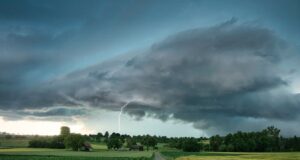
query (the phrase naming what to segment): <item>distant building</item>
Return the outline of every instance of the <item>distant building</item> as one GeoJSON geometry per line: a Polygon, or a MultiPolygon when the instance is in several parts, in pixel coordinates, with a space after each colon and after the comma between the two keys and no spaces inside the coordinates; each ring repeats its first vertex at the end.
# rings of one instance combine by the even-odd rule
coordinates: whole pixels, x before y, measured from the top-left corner
{"type": "Polygon", "coordinates": [[[82,151],[92,151],[93,149],[90,143],[88,142],[84,142],[83,146],[81,148],[82,151]]]}
{"type": "Polygon", "coordinates": [[[133,145],[129,148],[130,152],[132,150],[139,151],[143,151],[144,149],[145,148],[141,145],[133,145]]]}

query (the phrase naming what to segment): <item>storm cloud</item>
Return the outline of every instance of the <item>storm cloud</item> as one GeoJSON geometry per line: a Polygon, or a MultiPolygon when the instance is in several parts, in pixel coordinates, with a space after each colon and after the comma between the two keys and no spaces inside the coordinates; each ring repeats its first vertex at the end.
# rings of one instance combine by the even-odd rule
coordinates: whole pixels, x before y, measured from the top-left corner
{"type": "MultiPolygon", "coordinates": [[[[284,122],[293,122],[299,119],[300,103],[299,95],[292,93],[287,89],[289,81],[285,76],[289,69],[281,67],[288,55],[292,55],[289,44],[278,36],[270,29],[247,23],[237,23],[234,18],[223,23],[205,28],[198,28],[181,32],[171,36],[160,42],[153,44],[150,48],[135,54],[127,54],[103,63],[61,77],[36,88],[29,95],[23,95],[19,102],[10,103],[11,108],[24,108],[49,107],[58,105],[87,107],[118,111],[123,104],[131,102],[123,111],[139,119],[145,116],[151,116],[162,120],[175,119],[193,123],[194,127],[213,132],[217,128],[219,132],[226,132],[238,129],[245,129],[249,126],[264,127],[263,124],[276,124],[284,122]],[[264,122],[259,125],[253,124],[264,122]]],[[[52,115],[54,111],[63,114],[85,114],[81,111],[67,112],[62,112],[58,109],[47,112],[38,112],[33,115],[39,116],[52,115]]]]}
{"type": "MultiPolygon", "coordinates": [[[[163,121],[174,120],[191,123],[196,128],[204,131],[209,134],[230,132],[237,130],[250,130],[261,129],[269,125],[275,125],[285,130],[299,128],[300,91],[299,52],[299,1],[292,1],[250,1],[243,2],[232,0],[228,2],[212,1],[170,1],[162,3],[158,1],[97,1],[91,0],[87,2],[79,0],[71,1],[1,0],[0,5],[0,116],[8,120],[30,119],[44,120],[66,119],[79,116],[88,117],[93,110],[120,111],[120,106],[130,102],[123,112],[139,120],[152,116],[163,121]]],[[[300,131],[295,129],[289,133],[300,133],[300,131]]]]}

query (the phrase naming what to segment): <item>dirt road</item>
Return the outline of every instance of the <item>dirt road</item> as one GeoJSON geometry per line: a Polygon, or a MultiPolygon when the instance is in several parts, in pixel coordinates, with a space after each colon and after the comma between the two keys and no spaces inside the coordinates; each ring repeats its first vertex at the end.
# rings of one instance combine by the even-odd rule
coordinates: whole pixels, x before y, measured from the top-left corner
{"type": "Polygon", "coordinates": [[[163,158],[163,157],[159,152],[155,152],[155,155],[154,160],[165,160],[165,158],[163,158]]]}

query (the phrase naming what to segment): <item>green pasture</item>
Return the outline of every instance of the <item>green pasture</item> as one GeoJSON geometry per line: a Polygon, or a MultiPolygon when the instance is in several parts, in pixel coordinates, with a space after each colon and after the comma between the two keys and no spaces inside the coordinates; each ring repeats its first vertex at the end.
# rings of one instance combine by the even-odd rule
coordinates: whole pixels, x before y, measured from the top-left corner
{"type": "Polygon", "coordinates": [[[91,144],[93,148],[93,149],[98,150],[107,150],[107,145],[104,143],[91,143],[91,144]]]}
{"type": "Polygon", "coordinates": [[[151,157],[153,152],[149,151],[116,151],[100,150],[102,151],[97,150],[91,151],[93,152],[74,151],[62,149],[46,149],[28,148],[14,148],[10,149],[0,149],[0,156],[3,155],[26,155],[45,156],[69,156],[88,157],[151,157]]]}
{"type": "Polygon", "coordinates": [[[0,155],[0,159],[3,160],[151,160],[154,158],[150,157],[84,157],[60,156],[23,156],[5,155],[0,155]]]}

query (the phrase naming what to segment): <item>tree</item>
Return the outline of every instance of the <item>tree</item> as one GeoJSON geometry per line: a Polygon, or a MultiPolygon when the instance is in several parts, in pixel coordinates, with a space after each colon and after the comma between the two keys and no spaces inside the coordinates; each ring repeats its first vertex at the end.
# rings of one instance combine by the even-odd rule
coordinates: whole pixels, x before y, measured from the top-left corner
{"type": "Polygon", "coordinates": [[[279,138],[280,138],[279,136],[280,130],[274,127],[275,126],[271,126],[269,127],[268,127],[262,131],[267,137],[268,141],[268,145],[267,150],[270,151],[278,151],[280,147],[279,144],[279,138]]]}
{"type": "Polygon", "coordinates": [[[191,138],[189,139],[188,139],[184,141],[183,142],[182,147],[183,151],[188,152],[199,152],[201,148],[201,144],[198,143],[196,139],[192,138],[191,138]]]}
{"type": "Polygon", "coordinates": [[[222,137],[221,137],[218,135],[214,136],[213,135],[210,139],[210,146],[212,151],[218,151],[220,146],[222,143],[222,137]]]}
{"type": "Polygon", "coordinates": [[[60,149],[65,148],[64,141],[63,137],[61,136],[54,136],[51,141],[50,148],[59,148],[60,149]]]}
{"type": "Polygon", "coordinates": [[[61,129],[60,135],[64,138],[66,138],[69,134],[70,136],[70,128],[66,126],[62,126],[61,129]]]}
{"type": "Polygon", "coordinates": [[[105,138],[108,138],[109,136],[109,132],[107,130],[104,135],[105,138]]]}
{"type": "Polygon", "coordinates": [[[70,148],[75,151],[77,151],[83,146],[84,142],[84,137],[82,135],[78,134],[70,134],[65,138],[64,143],[66,147],[66,148],[70,148]]]}
{"type": "Polygon", "coordinates": [[[154,149],[157,144],[157,142],[155,138],[151,136],[147,135],[148,136],[144,137],[143,141],[142,139],[142,144],[146,146],[147,148],[148,151],[150,146],[151,147],[154,149]]]}
{"type": "Polygon", "coordinates": [[[120,148],[121,148],[122,144],[120,139],[118,138],[109,138],[107,144],[108,149],[112,149],[116,150],[120,148]]]}
{"type": "Polygon", "coordinates": [[[128,148],[131,148],[132,146],[137,144],[137,143],[134,139],[129,137],[130,138],[126,138],[126,145],[127,143],[126,147],[128,148]]]}
{"type": "Polygon", "coordinates": [[[106,142],[107,144],[109,136],[109,132],[107,130],[104,135],[105,139],[104,140],[104,142],[106,142]]]}
{"type": "Polygon", "coordinates": [[[96,141],[101,142],[101,138],[103,137],[103,134],[99,132],[96,136],[96,141]]]}

